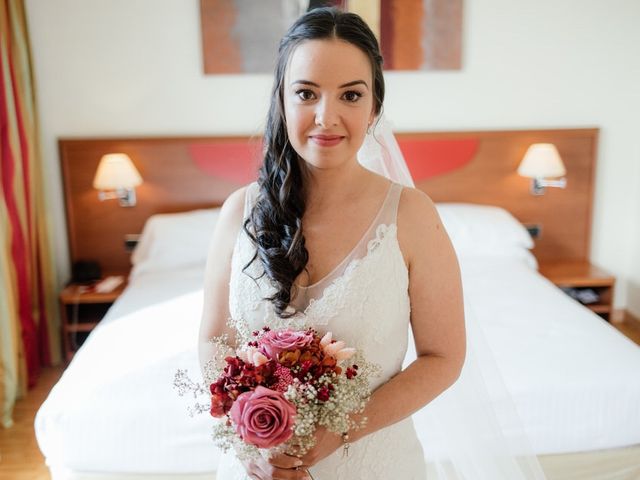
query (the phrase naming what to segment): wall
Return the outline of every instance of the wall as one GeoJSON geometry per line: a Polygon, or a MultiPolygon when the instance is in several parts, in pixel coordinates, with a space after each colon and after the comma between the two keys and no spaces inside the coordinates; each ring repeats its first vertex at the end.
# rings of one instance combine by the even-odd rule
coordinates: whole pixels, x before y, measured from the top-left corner
{"type": "MultiPolygon", "coordinates": [[[[640,3],[633,0],[578,0],[522,2],[507,0],[470,0],[465,3],[463,71],[428,73],[394,72],[386,74],[388,90],[386,113],[400,131],[425,130],[501,129],[596,126],[601,128],[594,212],[592,260],[618,276],[615,306],[632,305],[635,312],[640,312],[640,202],[640,137],[635,126],[640,108],[640,31],[637,27],[640,3]]],[[[56,142],[58,137],[135,135],[252,134],[260,130],[267,108],[271,79],[270,75],[206,76],[202,74],[198,0],[170,0],[26,0],[41,120],[44,159],[51,181],[48,192],[60,283],[68,278],[68,256],[56,142]]]]}
{"type": "Polygon", "coordinates": [[[627,291],[627,308],[636,319],[640,319],[640,146],[636,145],[635,152],[631,152],[632,158],[635,158],[635,173],[631,173],[636,182],[635,190],[630,193],[635,194],[635,200],[630,206],[629,219],[634,228],[630,234],[631,244],[630,260],[628,272],[628,279],[626,287],[627,291]]]}

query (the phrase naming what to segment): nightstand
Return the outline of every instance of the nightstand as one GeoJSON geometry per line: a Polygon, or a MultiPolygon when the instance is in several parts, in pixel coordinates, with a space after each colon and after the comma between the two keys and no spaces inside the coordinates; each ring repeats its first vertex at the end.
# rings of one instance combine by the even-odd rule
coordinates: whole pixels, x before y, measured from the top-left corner
{"type": "Polygon", "coordinates": [[[539,272],[555,284],[576,298],[575,299],[607,321],[610,321],[613,311],[613,296],[615,281],[615,277],[604,270],[586,261],[551,261],[547,262],[540,262],[539,272]],[[588,290],[594,292],[594,296],[588,290]]]}
{"type": "Polygon", "coordinates": [[[91,285],[83,285],[71,283],[60,292],[59,299],[61,311],[63,345],[65,358],[68,363],[78,348],[103,317],[114,302],[120,295],[126,286],[126,280],[112,291],[103,293],[94,291],[91,285]]]}

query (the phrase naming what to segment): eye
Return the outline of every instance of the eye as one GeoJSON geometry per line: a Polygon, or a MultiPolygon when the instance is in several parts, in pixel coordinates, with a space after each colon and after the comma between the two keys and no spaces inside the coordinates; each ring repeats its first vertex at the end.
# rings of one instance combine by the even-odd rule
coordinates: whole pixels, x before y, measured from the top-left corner
{"type": "Polygon", "coordinates": [[[302,100],[305,101],[312,100],[315,96],[314,92],[308,89],[301,89],[296,91],[296,95],[302,100]]]}
{"type": "Polygon", "coordinates": [[[362,96],[362,93],[361,93],[357,91],[348,91],[343,94],[343,98],[348,102],[353,103],[357,102],[362,96]]]}

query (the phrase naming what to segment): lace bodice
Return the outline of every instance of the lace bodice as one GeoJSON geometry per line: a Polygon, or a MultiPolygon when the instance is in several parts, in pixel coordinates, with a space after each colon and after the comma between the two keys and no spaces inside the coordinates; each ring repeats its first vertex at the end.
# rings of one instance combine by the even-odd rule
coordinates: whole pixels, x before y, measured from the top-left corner
{"type": "MultiPolygon", "coordinates": [[[[400,371],[407,348],[410,308],[408,289],[408,272],[397,238],[397,211],[402,185],[392,183],[380,210],[363,237],[350,254],[326,277],[308,288],[301,289],[301,294],[293,299],[289,307],[295,314],[292,318],[282,319],[275,314],[272,304],[263,298],[275,292],[257,259],[243,272],[243,268],[253,257],[255,248],[243,229],[240,233],[233,252],[230,282],[230,313],[241,339],[250,337],[252,331],[267,325],[273,328],[290,327],[300,329],[312,326],[322,334],[330,330],[334,337],[360,349],[369,361],[373,361],[381,367],[382,375],[372,381],[371,388],[375,389],[400,371]]],[[[367,436],[352,446],[349,457],[342,460],[339,450],[310,469],[315,479],[352,479],[356,478],[383,479],[392,478],[425,479],[423,454],[411,422],[409,418],[367,436]]],[[[245,479],[243,467],[229,454],[224,458],[221,468],[225,479],[245,479]]],[[[245,219],[256,197],[257,187],[255,183],[248,186],[245,207],[245,219]]]]}

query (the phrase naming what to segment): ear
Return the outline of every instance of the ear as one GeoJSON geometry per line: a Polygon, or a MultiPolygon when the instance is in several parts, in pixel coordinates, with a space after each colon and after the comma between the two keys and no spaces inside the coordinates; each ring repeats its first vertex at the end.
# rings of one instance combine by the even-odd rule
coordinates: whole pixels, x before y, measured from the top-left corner
{"type": "Polygon", "coordinates": [[[369,125],[373,125],[373,121],[374,122],[376,117],[375,106],[373,106],[371,110],[371,112],[369,116],[368,123],[369,125]]]}

